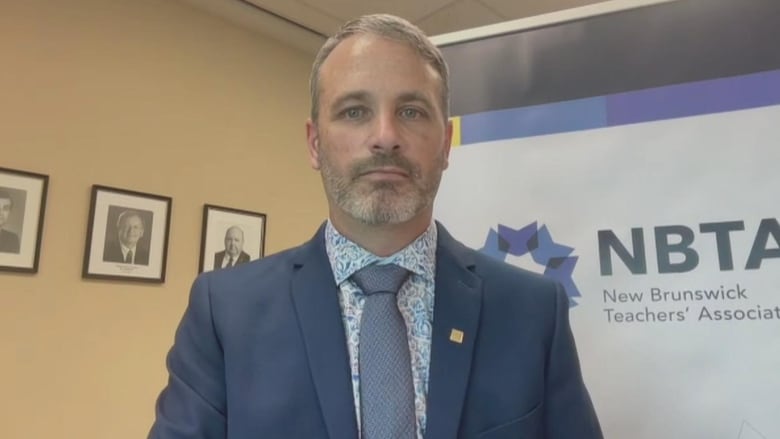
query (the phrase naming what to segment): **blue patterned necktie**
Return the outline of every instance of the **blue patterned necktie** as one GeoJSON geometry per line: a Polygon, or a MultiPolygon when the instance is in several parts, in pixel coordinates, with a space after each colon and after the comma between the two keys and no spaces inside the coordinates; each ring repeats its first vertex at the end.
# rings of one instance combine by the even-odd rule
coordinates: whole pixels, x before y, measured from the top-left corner
{"type": "Polygon", "coordinates": [[[360,325],[359,348],[359,361],[362,439],[415,439],[415,420],[414,391],[411,370],[411,364],[406,325],[397,305],[397,292],[409,275],[409,271],[395,264],[366,266],[351,276],[366,296],[360,325]]]}

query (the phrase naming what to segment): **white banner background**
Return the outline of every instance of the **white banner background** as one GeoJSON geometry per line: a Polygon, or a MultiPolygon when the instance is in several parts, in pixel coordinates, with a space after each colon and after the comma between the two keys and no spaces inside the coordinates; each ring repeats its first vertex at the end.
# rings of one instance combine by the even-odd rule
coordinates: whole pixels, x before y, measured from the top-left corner
{"type": "MultiPolygon", "coordinates": [[[[700,321],[700,309],[770,309],[780,305],[780,258],[765,258],[757,271],[744,268],[762,218],[780,218],[780,146],[780,106],[769,107],[568,133],[454,147],[436,205],[436,215],[456,237],[473,247],[481,248],[490,229],[502,224],[516,229],[534,222],[548,227],[554,241],[574,248],[572,256],[580,256],[572,277],[582,295],[570,312],[586,380],[607,438],[653,439],[696,438],[780,439],[780,320],[700,321]],[[686,273],[658,274],[654,227],[682,224],[696,233],[692,247],[700,257],[697,268],[686,273]],[[613,276],[601,276],[597,231],[610,229],[631,252],[631,228],[643,227],[648,274],[631,274],[616,254],[612,254],[613,276]],[[651,301],[650,289],[672,290],[732,288],[737,284],[746,291],[747,300],[651,301]],[[699,233],[699,224],[743,220],[745,230],[730,233],[734,270],[720,271],[714,233],[699,233]],[[685,317],[683,322],[609,322],[607,308],[620,313],[645,311],[645,306],[650,312],[681,311],[685,317]],[[640,302],[614,303],[603,292],[614,290],[619,293],[644,293],[640,302]]],[[[508,257],[508,262],[539,271],[530,257],[508,257]]],[[[771,235],[765,248],[776,249],[779,245],[771,235]]],[[[672,262],[680,262],[682,255],[673,255],[672,262]]]]}

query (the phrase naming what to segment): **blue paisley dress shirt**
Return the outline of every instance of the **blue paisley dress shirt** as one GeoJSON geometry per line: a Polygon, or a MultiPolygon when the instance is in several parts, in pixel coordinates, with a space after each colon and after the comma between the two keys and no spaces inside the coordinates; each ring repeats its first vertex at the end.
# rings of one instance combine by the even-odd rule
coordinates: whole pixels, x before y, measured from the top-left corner
{"type": "Polygon", "coordinates": [[[417,439],[423,439],[426,423],[426,406],[431,348],[434,295],[435,258],[437,238],[437,228],[433,222],[425,232],[405,248],[388,257],[379,257],[369,252],[340,234],[329,220],[325,229],[326,249],[336,283],[339,287],[339,298],[345,330],[349,355],[353,388],[353,393],[359,432],[360,430],[360,381],[358,359],[360,321],[364,302],[362,294],[356,284],[349,279],[352,274],[369,265],[394,263],[405,268],[411,272],[409,279],[403,284],[398,294],[398,306],[406,324],[411,357],[412,374],[414,383],[417,439]]]}

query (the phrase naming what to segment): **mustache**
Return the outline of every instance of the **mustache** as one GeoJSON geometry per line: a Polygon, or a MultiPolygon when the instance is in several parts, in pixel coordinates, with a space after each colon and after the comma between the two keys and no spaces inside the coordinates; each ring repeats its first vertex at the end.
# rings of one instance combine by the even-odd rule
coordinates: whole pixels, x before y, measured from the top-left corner
{"type": "Polygon", "coordinates": [[[381,154],[376,154],[351,166],[351,175],[354,178],[378,168],[387,167],[395,167],[404,171],[412,177],[419,175],[419,169],[408,159],[398,153],[385,153],[381,154]]]}

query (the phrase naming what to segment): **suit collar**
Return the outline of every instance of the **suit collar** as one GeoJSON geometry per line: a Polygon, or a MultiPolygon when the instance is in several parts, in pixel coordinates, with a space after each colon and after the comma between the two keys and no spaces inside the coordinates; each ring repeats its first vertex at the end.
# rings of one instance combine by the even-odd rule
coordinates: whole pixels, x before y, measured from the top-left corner
{"type": "Polygon", "coordinates": [[[429,388],[427,400],[427,423],[425,436],[429,438],[456,437],[468,385],[474,348],[478,329],[482,298],[482,286],[481,279],[473,273],[475,263],[473,250],[468,249],[453,238],[442,225],[437,223],[439,229],[433,328],[431,347],[431,361],[429,375],[429,388]],[[461,333],[463,340],[458,340],[461,333]]]}
{"type": "Polygon", "coordinates": [[[347,347],[340,306],[338,302],[338,292],[325,250],[324,239],[324,226],[320,228],[311,241],[300,247],[294,258],[291,292],[300,327],[313,380],[329,437],[350,439],[358,437],[347,347]]]}

